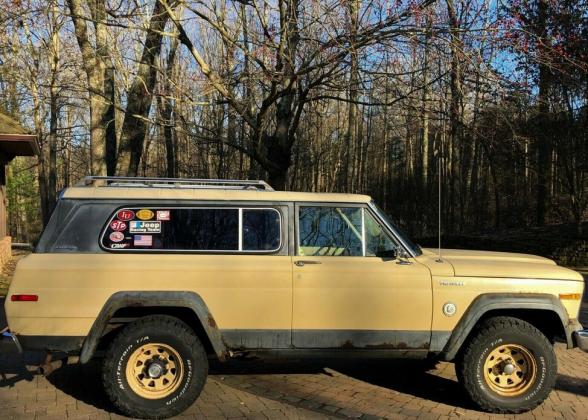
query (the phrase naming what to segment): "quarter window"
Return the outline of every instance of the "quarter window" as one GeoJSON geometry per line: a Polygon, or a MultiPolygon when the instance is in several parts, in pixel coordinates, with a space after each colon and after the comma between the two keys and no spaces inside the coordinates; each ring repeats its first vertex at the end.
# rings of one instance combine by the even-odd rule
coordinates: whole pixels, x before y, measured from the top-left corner
{"type": "Polygon", "coordinates": [[[279,212],[265,209],[242,209],[242,249],[246,251],[269,250],[274,250],[279,248],[280,242],[280,217],[279,212]]]}
{"type": "Polygon", "coordinates": [[[397,245],[392,241],[389,235],[385,232],[383,228],[368,211],[364,211],[365,234],[366,252],[366,256],[379,256],[388,251],[395,250],[397,249],[397,245]]]}
{"type": "Polygon", "coordinates": [[[108,250],[117,251],[196,251],[225,252],[264,252],[277,251],[281,245],[281,219],[279,211],[272,208],[219,208],[128,208],[119,210],[112,216],[101,237],[101,245],[108,250]]]}

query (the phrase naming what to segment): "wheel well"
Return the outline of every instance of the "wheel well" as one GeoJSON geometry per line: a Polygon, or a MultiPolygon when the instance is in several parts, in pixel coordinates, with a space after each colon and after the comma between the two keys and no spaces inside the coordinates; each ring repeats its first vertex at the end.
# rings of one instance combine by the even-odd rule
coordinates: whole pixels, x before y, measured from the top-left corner
{"type": "Polygon", "coordinates": [[[496,310],[492,310],[485,313],[476,324],[468,336],[484,321],[490,318],[501,316],[505,316],[517,318],[528,322],[540,331],[553,343],[557,340],[565,340],[566,336],[565,329],[559,316],[555,311],[540,309],[500,309],[496,310]]]}
{"type": "Polygon", "coordinates": [[[110,319],[105,327],[105,331],[100,339],[97,350],[104,350],[117,333],[121,327],[139,318],[150,315],[167,315],[175,317],[186,323],[189,327],[193,329],[201,341],[208,355],[216,357],[216,354],[208,336],[195,312],[189,308],[183,307],[174,307],[142,306],[140,307],[125,307],[117,310],[110,319]]]}

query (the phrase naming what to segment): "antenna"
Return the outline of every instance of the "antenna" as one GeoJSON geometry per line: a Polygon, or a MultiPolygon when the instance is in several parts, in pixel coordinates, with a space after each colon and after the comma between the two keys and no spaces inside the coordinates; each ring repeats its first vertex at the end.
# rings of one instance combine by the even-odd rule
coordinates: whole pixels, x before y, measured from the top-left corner
{"type": "Polygon", "coordinates": [[[443,143],[441,138],[438,158],[438,256],[435,262],[443,262],[441,252],[441,243],[442,227],[441,225],[442,221],[442,217],[441,213],[442,209],[442,167],[443,159],[442,161],[443,153],[443,143]]]}

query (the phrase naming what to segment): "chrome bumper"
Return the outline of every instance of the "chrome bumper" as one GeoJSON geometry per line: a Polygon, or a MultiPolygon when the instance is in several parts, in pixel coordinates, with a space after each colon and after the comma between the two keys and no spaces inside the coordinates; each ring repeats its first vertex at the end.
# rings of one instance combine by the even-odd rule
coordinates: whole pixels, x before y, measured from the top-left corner
{"type": "Polygon", "coordinates": [[[573,332],[573,338],[575,346],[576,346],[584,351],[588,352],[588,332],[587,328],[582,330],[578,330],[573,332]]]}

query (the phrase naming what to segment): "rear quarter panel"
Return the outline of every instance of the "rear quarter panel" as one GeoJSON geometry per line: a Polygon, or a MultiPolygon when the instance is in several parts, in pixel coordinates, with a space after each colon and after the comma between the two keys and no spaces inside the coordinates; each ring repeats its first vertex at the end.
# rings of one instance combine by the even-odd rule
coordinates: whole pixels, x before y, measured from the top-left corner
{"type": "Polygon", "coordinates": [[[290,329],[292,306],[292,271],[291,257],[275,255],[209,255],[187,254],[31,254],[20,261],[8,294],[35,294],[39,296],[38,302],[6,302],[7,320],[12,331],[21,335],[86,336],[98,314],[109,297],[118,291],[155,291],[159,290],[192,291],[200,295],[208,307],[220,329],[290,329]]]}

